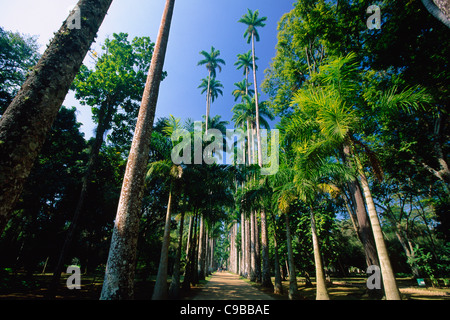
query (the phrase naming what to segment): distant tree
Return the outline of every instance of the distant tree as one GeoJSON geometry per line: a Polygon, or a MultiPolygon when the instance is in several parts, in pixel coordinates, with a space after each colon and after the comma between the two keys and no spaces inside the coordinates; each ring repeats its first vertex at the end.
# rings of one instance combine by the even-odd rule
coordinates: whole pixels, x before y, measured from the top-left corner
{"type": "Polygon", "coordinates": [[[0,116],[4,112],[9,104],[10,104],[22,85],[31,69],[37,62],[40,57],[38,50],[38,45],[35,37],[31,37],[7,31],[0,27],[0,116]]]}

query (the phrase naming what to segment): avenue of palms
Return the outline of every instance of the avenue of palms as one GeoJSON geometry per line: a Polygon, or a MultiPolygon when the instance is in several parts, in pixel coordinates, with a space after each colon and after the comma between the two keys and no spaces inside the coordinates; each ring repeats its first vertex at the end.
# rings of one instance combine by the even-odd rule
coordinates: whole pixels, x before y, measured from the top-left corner
{"type": "MultiPolygon", "coordinates": [[[[18,53],[30,56],[33,40],[0,29],[3,48],[0,56],[2,85],[0,95],[0,236],[2,293],[15,294],[16,288],[31,290],[30,279],[51,272],[50,280],[39,286],[48,300],[67,295],[65,269],[70,265],[80,266],[84,276],[94,275],[91,285],[83,293],[100,300],[127,300],[145,297],[152,300],[191,299],[213,273],[224,269],[247,280],[266,293],[287,300],[324,300],[343,299],[336,289],[341,285],[349,292],[345,299],[404,300],[410,286],[416,288],[421,280],[448,296],[450,177],[447,160],[449,152],[448,92],[448,19],[439,4],[421,0],[405,9],[402,5],[382,0],[383,30],[367,30],[364,20],[348,20],[366,10],[364,1],[293,1],[293,8],[278,21],[278,39],[270,65],[263,65],[264,33],[271,14],[250,8],[228,23],[240,26],[242,33],[232,40],[246,50],[210,47],[200,50],[191,68],[204,73],[191,87],[203,102],[201,119],[181,118],[178,114],[156,118],[160,88],[171,75],[164,60],[170,47],[172,21],[179,18],[175,0],[166,0],[155,43],[147,37],[137,37],[129,42],[127,33],[113,34],[102,47],[103,52],[94,54],[90,47],[112,1],[79,0],[84,29],[76,31],[65,23],[32,69],[18,53]],[[81,133],[75,110],[61,105],[69,89],[76,91],[76,98],[92,108],[97,134],[87,142],[81,133]],[[268,175],[263,172],[267,154],[276,155],[278,169],[268,175]],[[379,288],[368,286],[366,269],[379,270],[379,288]],[[223,150],[206,151],[219,138],[212,133],[221,133],[223,150]],[[81,63],[89,51],[96,67],[89,68],[81,63]],[[227,141],[226,136],[231,128],[240,134],[237,140],[227,141]],[[235,78],[230,84],[223,70],[233,69],[235,78]],[[9,66],[23,67],[25,77],[9,66]],[[15,76],[24,85],[11,87],[15,76]],[[174,163],[174,156],[183,156],[182,163],[174,163]],[[232,49],[234,62],[224,54],[232,49]],[[411,30],[402,24],[419,25],[411,30]],[[394,41],[404,37],[405,45],[394,41]]],[[[183,96],[176,96],[181,106],[193,108],[183,96]]]]}

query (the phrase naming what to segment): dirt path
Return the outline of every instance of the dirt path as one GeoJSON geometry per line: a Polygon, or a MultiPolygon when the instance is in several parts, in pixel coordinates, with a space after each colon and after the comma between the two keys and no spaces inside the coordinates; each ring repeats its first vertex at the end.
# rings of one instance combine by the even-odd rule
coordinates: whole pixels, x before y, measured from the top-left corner
{"type": "Polygon", "coordinates": [[[205,286],[192,300],[274,300],[271,296],[264,293],[253,287],[238,276],[227,272],[216,272],[211,277],[207,284],[205,286]]]}

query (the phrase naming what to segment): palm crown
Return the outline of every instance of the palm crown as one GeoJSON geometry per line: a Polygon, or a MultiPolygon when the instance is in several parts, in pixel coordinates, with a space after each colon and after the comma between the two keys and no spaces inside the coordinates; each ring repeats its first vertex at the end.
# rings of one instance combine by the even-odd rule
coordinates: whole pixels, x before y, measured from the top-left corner
{"type": "Polygon", "coordinates": [[[220,54],[220,50],[217,50],[213,47],[211,47],[211,52],[209,53],[203,50],[199,53],[204,56],[204,59],[199,61],[197,65],[205,65],[207,69],[210,73],[211,77],[216,77],[216,69],[218,69],[220,73],[222,69],[220,64],[226,65],[224,64],[226,64],[224,60],[220,58],[218,58],[220,54]]]}
{"type": "Polygon", "coordinates": [[[257,27],[264,27],[265,25],[264,21],[266,21],[268,17],[263,17],[259,18],[259,10],[252,12],[249,8],[247,14],[242,17],[238,22],[246,24],[248,27],[244,33],[244,37],[247,38],[247,43],[250,43],[252,36],[254,36],[257,42],[260,40],[259,34],[257,30],[257,27]]]}

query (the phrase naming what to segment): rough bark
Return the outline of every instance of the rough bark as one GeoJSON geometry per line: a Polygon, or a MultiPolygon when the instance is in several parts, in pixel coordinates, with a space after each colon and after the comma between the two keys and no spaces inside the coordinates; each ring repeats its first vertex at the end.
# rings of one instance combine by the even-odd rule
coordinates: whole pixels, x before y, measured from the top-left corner
{"type": "Polygon", "coordinates": [[[145,174],[148,163],[151,135],[161,79],[175,0],[166,0],[165,7],[144,92],[124,178],[110,248],[101,297],[102,300],[132,299],[134,295],[134,281],[137,243],[145,174]]]}
{"type": "Polygon", "coordinates": [[[82,63],[113,0],[79,0],[78,5],[81,15],[81,29],[69,29],[67,25],[67,19],[55,36],[39,61],[8,108],[0,119],[0,233],[2,233],[19,198],[26,180],[45,141],[47,133],[51,128],[68,91],[82,63]]]}

